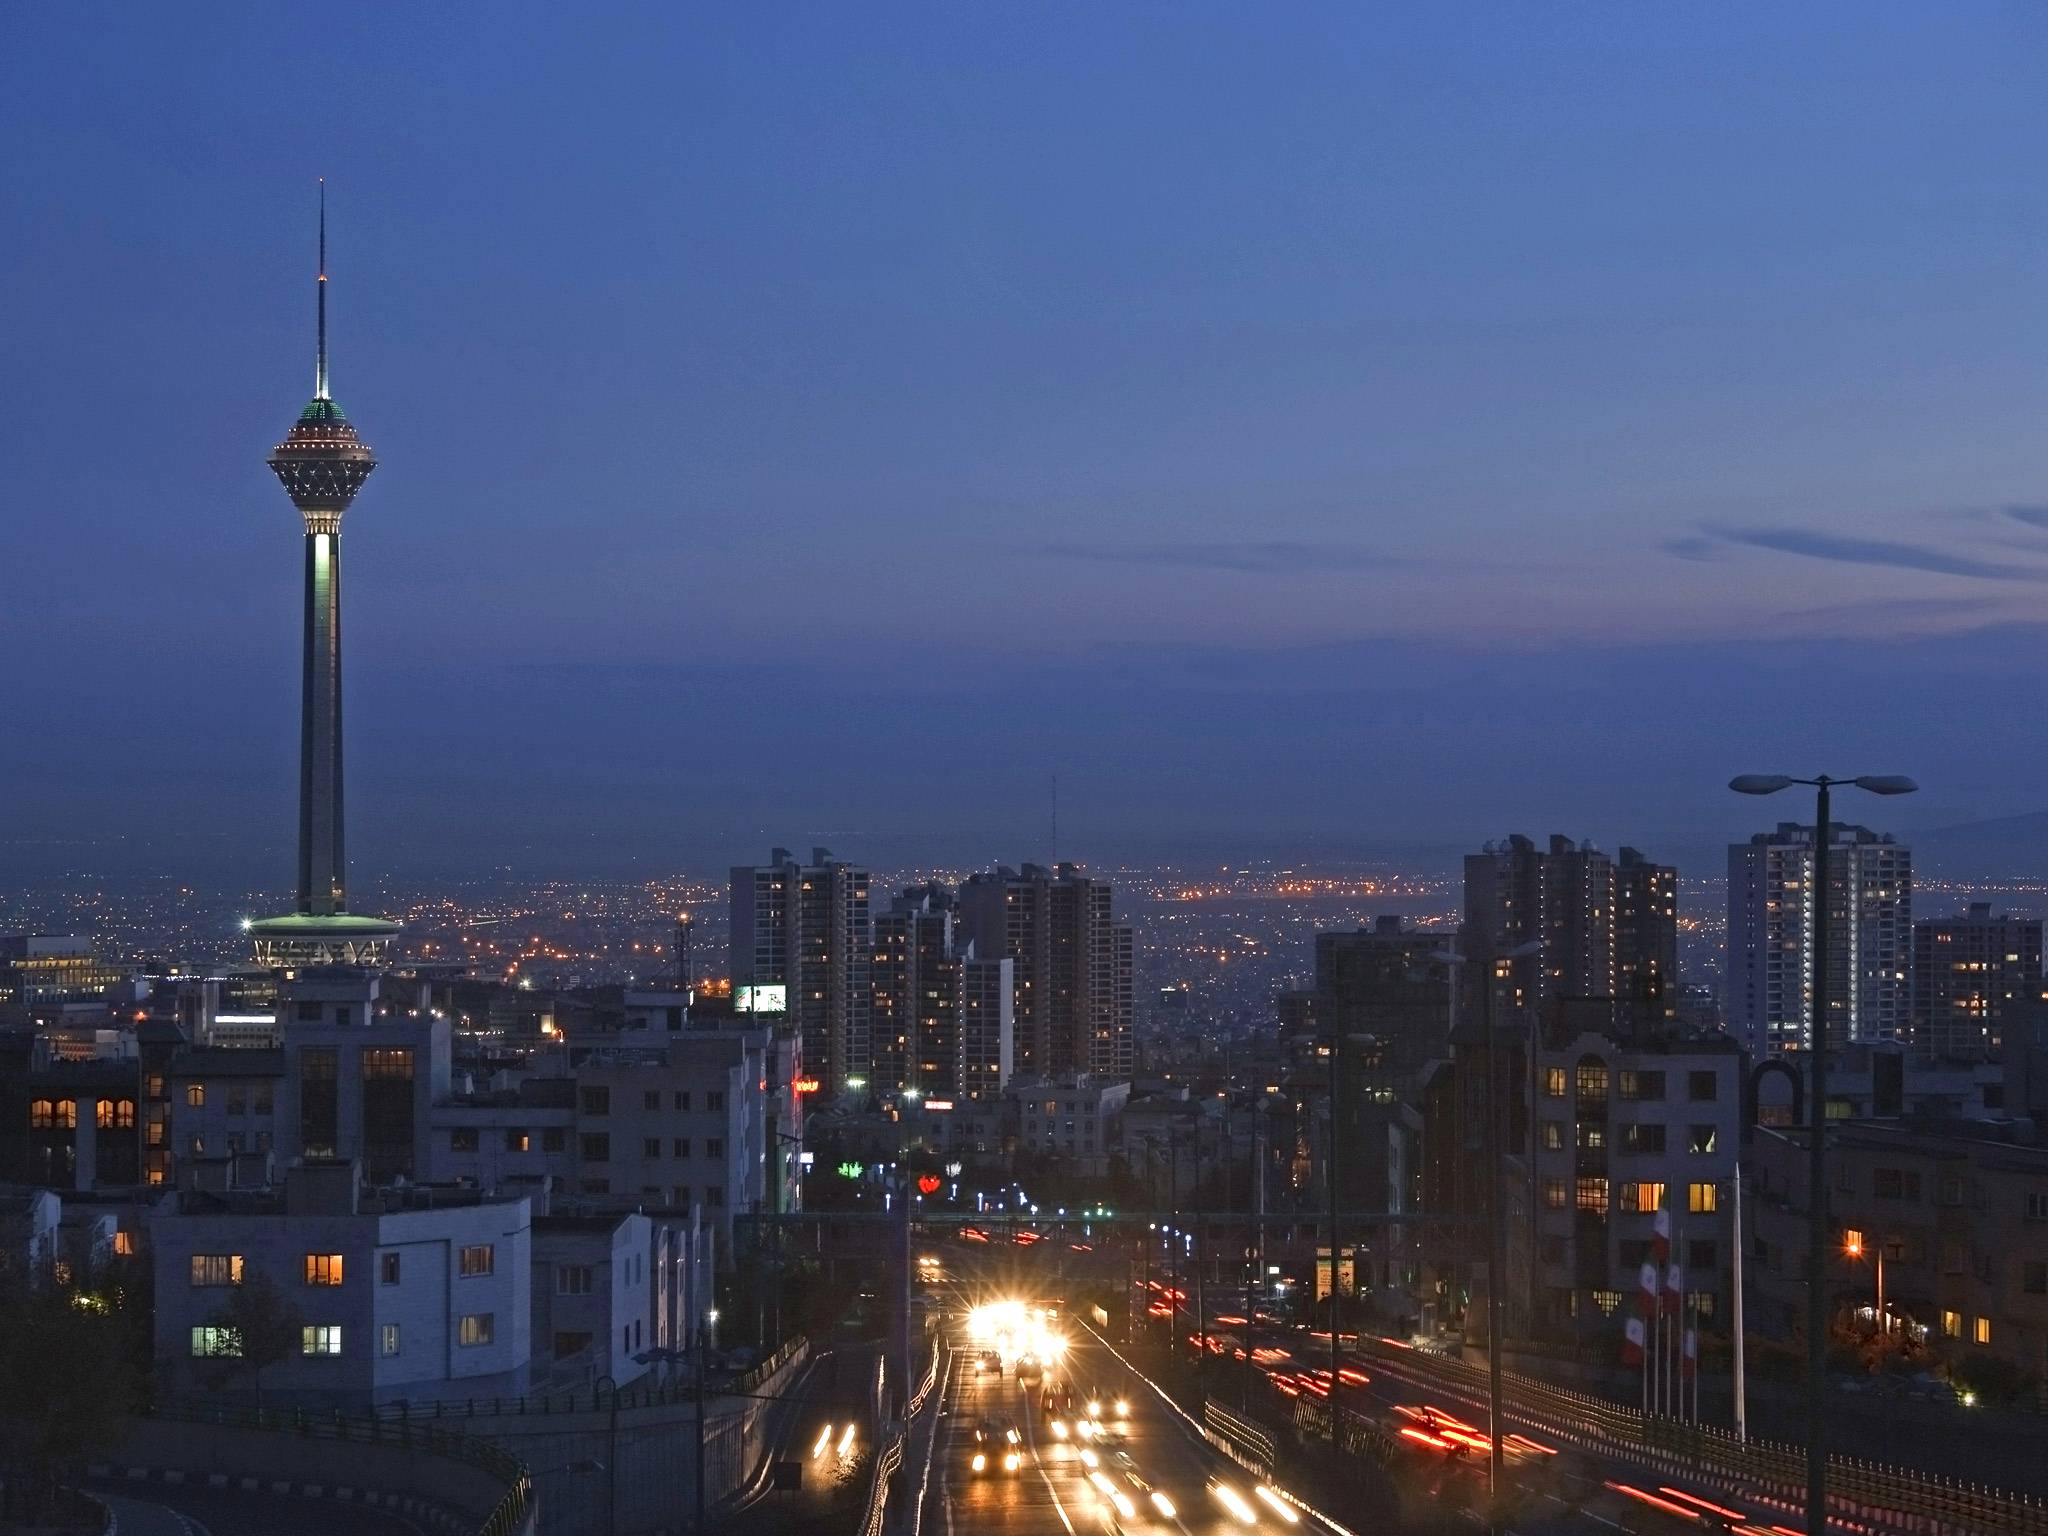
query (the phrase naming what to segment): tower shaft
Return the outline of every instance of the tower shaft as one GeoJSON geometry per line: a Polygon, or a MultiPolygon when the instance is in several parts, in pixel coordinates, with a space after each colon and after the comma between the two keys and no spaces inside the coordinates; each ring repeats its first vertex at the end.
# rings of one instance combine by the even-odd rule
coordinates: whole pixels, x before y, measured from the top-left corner
{"type": "Polygon", "coordinates": [[[297,911],[323,916],[347,911],[343,800],[339,518],[332,530],[312,527],[310,517],[306,541],[300,804],[297,911]]]}

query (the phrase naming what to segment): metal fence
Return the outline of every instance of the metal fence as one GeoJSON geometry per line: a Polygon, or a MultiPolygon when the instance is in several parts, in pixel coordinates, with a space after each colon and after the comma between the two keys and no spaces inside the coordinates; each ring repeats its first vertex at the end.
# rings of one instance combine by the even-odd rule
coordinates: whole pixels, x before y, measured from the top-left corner
{"type": "MultiPolygon", "coordinates": [[[[406,1399],[377,1405],[374,1411],[379,1418],[406,1421],[608,1411],[613,1405],[613,1392],[592,1387],[553,1392],[530,1393],[513,1397],[481,1397],[406,1399]]],[[[808,1342],[800,1335],[785,1342],[776,1353],[736,1378],[706,1385],[707,1397],[751,1395],[796,1357],[808,1342]]],[[[617,1391],[615,1404],[621,1409],[694,1403],[697,1389],[693,1376],[653,1384],[637,1384],[617,1391]]]]}
{"type": "MultiPolygon", "coordinates": [[[[1752,1440],[1740,1443],[1730,1432],[1652,1415],[1606,1400],[1509,1372],[1502,1373],[1505,1408],[1574,1444],[1640,1459],[1672,1472],[1715,1475],[1731,1483],[1770,1490],[1795,1503],[1805,1496],[1805,1452],[1802,1446],[1752,1440]]],[[[2048,1502],[2020,1494],[1923,1474],[1859,1458],[1831,1454],[1828,1471],[1831,1514],[1860,1525],[1910,1529],[1934,1536],[2048,1536],[2048,1502]]],[[[1464,1361],[1367,1339],[1360,1340],[1361,1350],[1388,1366],[1483,1401],[1487,1391],[1487,1371],[1464,1361]]]]}
{"type": "Polygon", "coordinates": [[[902,1464],[906,1435],[901,1427],[893,1429],[877,1454],[866,1507],[860,1528],[860,1536],[880,1536],[885,1521],[890,1480],[902,1464]]]}
{"type": "Polygon", "coordinates": [[[478,1528],[478,1536],[513,1536],[524,1528],[532,1499],[532,1484],[526,1464],[518,1457],[489,1442],[461,1433],[424,1426],[295,1409],[261,1409],[250,1405],[170,1402],[157,1405],[151,1417],[169,1421],[247,1428],[293,1434],[303,1438],[392,1447],[464,1463],[505,1481],[505,1492],[478,1528]]]}

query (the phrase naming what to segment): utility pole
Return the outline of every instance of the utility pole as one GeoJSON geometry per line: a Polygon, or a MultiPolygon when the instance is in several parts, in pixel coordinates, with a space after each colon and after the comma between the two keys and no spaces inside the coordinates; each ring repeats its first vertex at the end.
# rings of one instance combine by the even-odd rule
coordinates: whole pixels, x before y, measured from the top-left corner
{"type": "Polygon", "coordinates": [[[706,1536],[706,1381],[708,1338],[705,1324],[700,1320],[696,1338],[695,1413],[697,1428],[695,1451],[695,1485],[694,1489],[695,1517],[694,1530],[697,1536],[706,1536]]]}
{"type": "Polygon", "coordinates": [[[1503,1224],[1499,1198],[1500,1154],[1495,962],[1488,959],[1482,1006],[1484,1049],[1486,1065],[1484,1150],[1487,1233],[1487,1334],[1489,1381],[1489,1499],[1494,1511],[1489,1513],[1489,1529],[1498,1508],[1503,1473],[1502,1374],[1502,1310],[1500,1302],[1500,1282],[1505,1266],[1503,1252],[1503,1224]]]}
{"type": "Polygon", "coordinates": [[[607,1478],[606,1522],[607,1536],[617,1536],[617,1496],[618,1474],[617,1439],[618,1409],[618,1387],[614,1378],[608,1374],[599,1378],[593,1385],[593,1408],[598,1388],[609,1389],[609,1403],[606,1470],[607,1478]]]}
{"type": "Polygon", "coordinates": [[[1738,1156],[1733,1177],[1732,1245],[1734,1252],[1732,1292],[1734,1428],[1738,1443],[1746,1444],[1746,1412],[1744,1290],[1745,1253],[1744,1248],[1741,1166],[1738,1156]]]}
{"type": "MultiPolygon", "coordinates": [[[[1170,1228],[1169,1255],[1171,1262],[1169,1285],[1167,1331],[1166,1342],[1170,1359],[1177,1357],[1180,1301],[1184,1288],[1185,1271],[1183,1263],[1185,1234],[1170,1228]]],[[[1180,1149],[1180,1138],[1177,1131],[1169,1134],[1170,1164],[1170,1208],[1179,1213],[1178,1173],[1180,1149]]]]}
{"type": "Polygon", "coordinates": [[[1327,1179],[1329,1187],[1330,1251],[1330,1389],[1332,1446],[1337,1446],[1341,1383],[1339,1272],[1339,1176],[1341,1061],[1343,1034],[1336,1021],[1332,1019],[1327,1113],[1328,1123],[1327,1179]]]}

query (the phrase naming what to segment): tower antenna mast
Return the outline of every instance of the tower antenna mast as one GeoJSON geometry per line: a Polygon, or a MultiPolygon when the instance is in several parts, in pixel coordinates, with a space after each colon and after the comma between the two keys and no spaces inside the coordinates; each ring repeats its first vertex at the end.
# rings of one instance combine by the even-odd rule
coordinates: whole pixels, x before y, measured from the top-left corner
{"type": "Polygon", "coordinates": [[[315,398],[321,400],[329,399],[327,347],[325,184],[323,176],[319,180],[319,256],[316,286],[318,299],[317,354],[315,398]]]}

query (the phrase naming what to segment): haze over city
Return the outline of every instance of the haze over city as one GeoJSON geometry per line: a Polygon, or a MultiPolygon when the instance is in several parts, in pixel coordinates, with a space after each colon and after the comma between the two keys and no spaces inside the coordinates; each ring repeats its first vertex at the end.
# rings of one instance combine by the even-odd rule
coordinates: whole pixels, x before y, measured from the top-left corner
{"type": "Polygon", "coordinates": [[[267,7],[135,14],[111,29],[64,7],[10,14],[0,115],[10,138],[0,284],[18,366],[6,371],[8,601],[0,617],[16,729],[0,735],[0,866],[22,879],[75,867],[254,881],[290,847],[296,571],[276,551],[290,524],[251,445],[307,381],[305,292],[316,176],[331,192],[336,387],[387,464],[349,526],[353,857],[372,872],[705,868],[810,839],[886,863],[1046,856],[1057,791],[1062,855],[1155,859],[1457,849],[1514,828],[1709,851],[1757,821],[1720,786],[1743,767],[1911,769],[1925,784],[1905,831],[2038,811],[2031,684],[2046,659],[2048,331],[2040,294],[2043,18],[2019,8],[1740,7],[1708,13],[1300,10],[1287,21],[1223,7],[604,9],[511,5],[493,13],[340,11],[322,20],[319,68],[267,7]]]}

